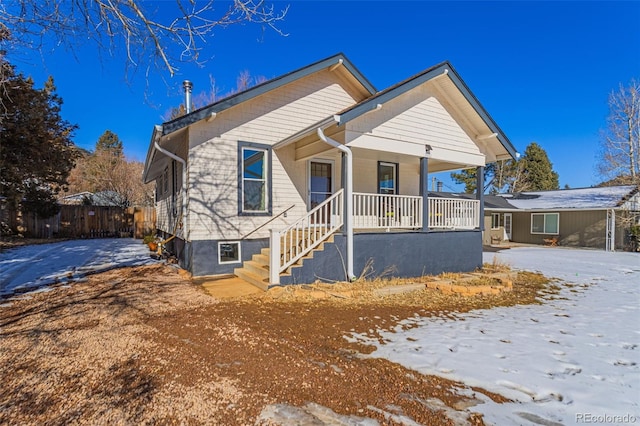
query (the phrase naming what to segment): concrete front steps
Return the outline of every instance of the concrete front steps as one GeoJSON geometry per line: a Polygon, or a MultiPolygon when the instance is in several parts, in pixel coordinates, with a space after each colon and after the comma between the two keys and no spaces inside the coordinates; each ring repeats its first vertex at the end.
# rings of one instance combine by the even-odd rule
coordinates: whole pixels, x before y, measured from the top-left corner
{"type": "MultiPolygon", "coordinates": [[[[238,277],[264,291],[268,290],[270,286],[269,281],[269,268],[270,248],[262,248],[260,254],[254,254],[251,260],[243,262],[243,267],[234,269],[234,274],[238,277]]],[[[314,252],[324,250],[325,243],[333,242],[333,236],[331,236],[310,252],[288,268],[285,272],[281,273],[280,276],[290,276],[292,268],[299,268],[303,266],[305,259],[313,258],[314,252]]]]}

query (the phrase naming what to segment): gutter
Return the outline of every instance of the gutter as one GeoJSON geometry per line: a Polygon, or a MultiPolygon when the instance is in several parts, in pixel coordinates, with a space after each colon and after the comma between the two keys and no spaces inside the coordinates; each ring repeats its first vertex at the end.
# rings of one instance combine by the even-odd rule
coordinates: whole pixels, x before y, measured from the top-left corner
{"type": "MultiPolygon", "coordinates": [[[[186,208],[187,200],[186,194],[187,182],[187,172],[186,161],[180,157],[173,153],[161,147],[158,142],[159,137],[157,136],[154,139],[153,144],[154,148],[172,159],[181,163],[182,165],[182,210],[181,215],[183,222],[183,231],[185,243],[188,239],[187,224],[188,224],[186,208]]],[[[154,134],[157,135],[161,135],[163,130],[161,125],[156,125],[154,134]]]]}
{"type": "Polygon", "coordinates": [[[353,218],[353,170],[352,153],[350,149],[342,144],[326,136],[322,128],[317,128],[317,133],[320,139],[327,144],[342,151],[345,155],[346,160],[345,181],[345,219],[344,224],[346,232],[346,248],[347,278],[350,282],[355,281],[356,278],[353,272],[353,228],[352,224],[353,218]]]}

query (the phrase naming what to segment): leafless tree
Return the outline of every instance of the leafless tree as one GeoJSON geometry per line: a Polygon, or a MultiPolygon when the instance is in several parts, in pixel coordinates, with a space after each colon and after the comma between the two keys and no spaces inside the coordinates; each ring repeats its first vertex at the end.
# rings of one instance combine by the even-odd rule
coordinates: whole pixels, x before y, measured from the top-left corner
{"type": "Polygon", "coordinates": [[[609,115],[607,121],[607,128],[601,131],[601,149],[599,162],[597,166],[598,171],[603,177],[611,179],[611,182],[640,184],[640,82],[633,78],[627,87],[620,84],[618,91],[613,91],[609,96],[609,115]]]}
{"type": "MultiPolygon", "coordinates": [[[[209,78],[209,89],[201,91],[196,94],[192,97],[192,109],[198,109],[238,93],[265,82],[267,78],[261,75],[253,77],[248,70],[241,71],[236,79],[236,87],[226,92],[221,92],[220,88],[217,84],[216,80],[210,73],[209,78]]],[[[176,107],[170,108],[162,115],[162,119],[166,121],[185,115],[186,111],[183,104],[176,107]]]]}
{"type": "Polygon", "coordinates": [[[278,26],[287,13],[287,8],[280,11],[275,10],[273,5],[262,0],[233,0],[229,2],[210,0],[176,0],[172,2],[151,2],[140,0],[3,0],[0,4],[0,35],[6,32],[17,47],[40,48],[48,42],[65,45],[72,48],[87,39],[95,41],[103,52],[110,53],[119,46],[125,49],[129,65],[135,67],[142,65],[163,69],[173,76],[178,69],[178,63],[186,61],[202,62],[202,50],[205,43],[212,37],[214,30],[241,23],[254,23],[284,35],[278,26]]]}
{"type": "Polygon", "coordinates": [[[108,200],[113,204],[125,207],[134,206],[153,205],[154,197],[154,184],[142,184],[143,163],[126,159],[123,155],[115,155],[108,151],[97,150],[93,153],[86,154],[78,160],[75,167],[70,173],[68,189],[62,196],[88,191],[94,193],[99,192],[101,197],[108,200]]]}

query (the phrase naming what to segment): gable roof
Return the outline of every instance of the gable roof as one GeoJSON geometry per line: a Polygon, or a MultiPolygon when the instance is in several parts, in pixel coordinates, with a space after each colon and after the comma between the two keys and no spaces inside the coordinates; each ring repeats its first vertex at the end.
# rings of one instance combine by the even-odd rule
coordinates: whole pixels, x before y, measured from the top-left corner
{"type": "Polygon", "coordinates": [[[185,128],[201,120],[210,118],[218,113],[241,103],[247,101],[302,78],[327,68],[334,69],[340,66],[344,67],[349,75],[360,85],[360,89],[367,96],[374,94],[377,90],[361,72],[341,53],[334,55],[288,73],[276,78],[267,81],[203,107],[154,127],[147,153],[143,175],[143,181],[148,184],[154,177],[150,175],[150,169],[156,150],[156,144],[165,136],[185,128]]]}
{"type": "MultiPolygon", "coordinates": [[[[598,187],[542,191],[531,191],[518,193],[504,194],[500,194],[497,196],[504,198],[513,209],[520,210],[587,210],[610,209],[622,207],[624,203],[639,192],[639,187],[632,185],[626,185],[622,186],[598,187]]],[[[493,209],[492,207],[484,206],[488,209],[493,209]]]]}
{"type": "Polygon", "coordinates": [[[335,115],[335,119],[339,125],[346,123],[364,114],[377,108],[379,104],[383,104],[420,85],[428,81],[444,75],[447,75],[451,81],[488,127],[495,134],[497,138],[512,158],[516,158],[517,153],[515,148],[507,137],[476,98],[450,63],[446,61],[427,69],[372,96],[346,109],[335,115]]]}
{"type": "Polygon", "coordinates": [[[172,133],[203,119],[209,118],[210,116],[287,84],[306,76],[332,66],[344,66],[350,73],[371,96],[378,91],[361,72],[349,61],[343,53],[339,53],[334,55],[252,87],[248,89],[220,100],[211,104],[164,123],[162,127],[162,136],[172,133]]]}

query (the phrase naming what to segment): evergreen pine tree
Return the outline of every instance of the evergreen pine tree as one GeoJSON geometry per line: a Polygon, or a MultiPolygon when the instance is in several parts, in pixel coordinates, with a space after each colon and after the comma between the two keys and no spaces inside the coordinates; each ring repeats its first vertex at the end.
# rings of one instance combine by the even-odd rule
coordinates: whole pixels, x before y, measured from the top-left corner
{"type": "Polygon", "coordinates": [[[520,190],[537,191],[544,190],[552,190],[559,189],[559,174],[555,172],[545,150],[535,142],[531,142],[527,147],[524,155],[521,160],[523,177],[520,190]]]}
{"type": "Polygon", "coordinates": [[[5,196],[15,209],[21,206],[24,211],[33,212],[44,218],[52,216],[59,208],[56,202],[56,195],[67,186],[67,179],[77,157],[78,152],[71,139],[77,126],[73,125],[62,119],[60,115],[62,100],[57,94],[52,77],[47,81],[43,89],[35,89],[33,80],[15,72],[14,67],[3,59],[0,53],[0,64],[7,82],[0,92],[0,169],[0,195],[5,196]]]}

